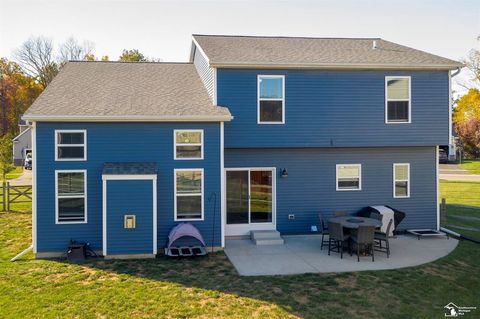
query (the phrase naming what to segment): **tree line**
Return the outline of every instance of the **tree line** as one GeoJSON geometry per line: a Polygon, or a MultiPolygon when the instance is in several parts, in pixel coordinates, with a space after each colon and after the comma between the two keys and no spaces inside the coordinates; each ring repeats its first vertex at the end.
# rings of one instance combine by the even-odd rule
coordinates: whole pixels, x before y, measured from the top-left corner
{"type": "MultiPolygon", "coordinates": [[[[14,60],[10,60],[4,57],[0,57],[0,131],[1,136],[7,135],[11,137],[18,133],[18,123],[21,116],[55,77],[63,65],[68,61],[110,61],[109,56],[105,55],[97,57],[93,54],[94,43],[87,41],[81,43],[72,37],[60,44],[56,50],[51,39],[41,36],[30,38],[14,51],[14,60]]],[[[116,61],[131,62],[156,62],[161,60],[143,55],[138,49],[124,49],[116,61]]]]}
{"type": "MultiPolygon", "coordinates": [[[[480,49],[472,49],[467,57],[463,62],[470,72],[471,76],[467,84],[460,84],[463,86],[469,91],[459,98],[456,102],[453,109],[453,118],[454,128],[458,137],[460,146],[467,157],[474,158],[480,158],[480,73],[480,49]]],[[[480,35],[477,39],[480,45],[480,35]]]]}

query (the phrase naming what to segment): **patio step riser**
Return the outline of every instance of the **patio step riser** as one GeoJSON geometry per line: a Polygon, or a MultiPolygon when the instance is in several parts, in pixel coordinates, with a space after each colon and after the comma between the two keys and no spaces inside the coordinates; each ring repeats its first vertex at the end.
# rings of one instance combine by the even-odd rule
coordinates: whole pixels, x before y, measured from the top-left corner
{"type": "Polygon", "coordinates": [[[284,244],[284,240],[280,238],[281,239],[259,239],[253,240],[254,244],[259,246],[268,245],[282,245],[284,244]]]}
{"type": "Polygon", "coordinates": [[[274,230],[270,231],[251,231],[250,236],[250,238],[253,240],[268,239],[281,239],[280,234],[278,231],[274,230]]]}

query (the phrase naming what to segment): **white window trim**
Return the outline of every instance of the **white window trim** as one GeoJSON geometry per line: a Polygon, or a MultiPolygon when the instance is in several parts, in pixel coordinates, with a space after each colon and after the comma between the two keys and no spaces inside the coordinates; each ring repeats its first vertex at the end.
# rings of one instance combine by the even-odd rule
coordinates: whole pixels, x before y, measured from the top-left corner
{"type": "Polygon", "coordinates": [[[55,224],[85,224],[88,222],[87,195],[87,170],[55,170],[55,224]],[[82,196],[75,195],[75,196],[59,196],[58,189],[58,177],[59,173],[84,173],[84,195],[82,196]],[[85,203],[84,204],[84,221],[59,221],[59,198],[69,198],[67,197],[74,198],[84,198],[85,203]]]}
{"type": "Polygon", "coordinates": [[[61,129],[63,130],[55,130],[55,161],[86,161],[87,159],[87,131],[85,130],[65,130],[61,129]],[[58,155],[58,147],[63,147],[61,146],[66,146],[66,147],[70,146],[75,147],[75,146],[80,147],[84,146],[84,154],[83,158],[59,158],[58,155]],[[58,144],[58,134],[61,133],[83,133],[84,135],[84,143],[82,144],[58,144]]]}
{"type": "Polygon", "coordinates": [[[203,160],[204,158],[204,130],[202,129],[177,129],[175,130],[174,131],[173,137],[174,151],[174,160],[203,160]],[[200,146],[201,148],[201,156],[199,157],[185,158],[181,158],[177,157],[177,146],[200,146]],[[185,132],[200,133],[201,135],[201,142],[199,143],[177,144],[176,139],[177,132],[178,133],[182,133],[180,132],[185,132]]]}
{"type": "Polygon", "coordinates": [[[266,125],[273,124],[273,125],[280,124],[285,124],[285,75],[257,75],[257,124],[268,124],[266,125]],[[263,101],[282,101],[282,121],[272,122],[262,122],[260,119],[260,103],[261,99],[263,101]],[[260,98],[260,80],[261,78],[265,78],[276,79],[281,78],[282,80],[282,99],[274,98],[260,98]]]}
{"type": "Polygon", "coordinates": [[[204,169],[202,168],[187,168],[185,169],[174,169],[174,221],[203,221],[204,219],[204,169]],[[177,172],[181,172],[182,171],[200,171],[202,175],[201,180],[201,218],[190,218],[186,219],[182,218],[177,218],[177,196],[198,196],[198,194],[192,195],[194,194],[177,194],[177,172]]]}
{"type": "Polygon", "coordinates": [[[411,76],[386,76],[385,79],[385,123],[388,124],[408,124],[412,123],[412,117],[411,108],[412,104],[411,87],[411,76]],[[404,121],[400,122],[396,121],[388,121],[388,101],[408,101],[408,121],[404,121]],[[390,80],[394,80],[397,79],[408,79],[408,90],[409,98],[407,99],[388,99],[388,81],[390,80]]]}
{"type": "Polygon", "coordinates": [[[394,163],[393,166],[393,197],[396,198],[410,198],[410,164],[408,163],[394,163]],[[395,175],[396,167],[399,166],[404,166],[406,165],[408,169],[408,178],[407,180],[397,180],[395,175]],[[395,185],[397,181],[399,182],[403,182],[406,181],[407,183],[407,195],[405,196],[397,196],[395,193],[395,185]]]}
{"type": "Polygon", "coordinates": [[[362,189],[362,165],[360,164],[336,164],[336,191],[361,191],[362,189]],[[338,186],[339,178],[338,169],[342,166],[354,166],[359,168],[359,188],[355,189],[349,189],[339,188],[338,186]]]}
{"type": "Polygon", "coordinates": [[[276,188],[276,180],[277,176],[276,171],[276,167],[246,167],[242,168],[225,168],[223,172],[238,171],[244,171],[248,172],[248,181],[249,185],[248,194],[248,212],[249,216],[247,224],[227,224],[226,221],[226,174],[224,174],[224,187],[223,194],[225,205],[225,225],[231,229],[254,228],[254,230],[257,226],[259,230],[266,230],[265,227],[269,228],[268,229],[276,229],[276,209],[277,205],[276,188]],[[251,223],[251,199],[250,192],[251,194],[250,173],[253,171],[271,171],[272,175],[272,222],[265,222],[251,223]],[[271,228],[269,226],[274,226],[271,228]]]}

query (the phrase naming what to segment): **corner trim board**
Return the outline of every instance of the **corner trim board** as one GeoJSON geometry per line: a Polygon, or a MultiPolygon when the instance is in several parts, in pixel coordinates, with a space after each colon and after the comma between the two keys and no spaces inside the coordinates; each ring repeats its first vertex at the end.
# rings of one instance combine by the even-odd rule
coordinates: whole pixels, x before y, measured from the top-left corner
{"type": "Polygon", "coordinates": [[[37,154],[36,139],[36,122],[32,122],[32,235],[33,253],[37,254],[37,161],[37,157],[36,152],[37,154]]]}

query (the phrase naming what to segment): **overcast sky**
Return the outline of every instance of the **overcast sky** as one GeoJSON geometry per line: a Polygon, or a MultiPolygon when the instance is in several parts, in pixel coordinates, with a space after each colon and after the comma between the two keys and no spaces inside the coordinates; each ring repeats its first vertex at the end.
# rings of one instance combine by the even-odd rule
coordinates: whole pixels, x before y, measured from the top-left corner
{"type": "Polygon", "coordinates": [[[372,0],[264,1],[258,0],[216,1],[106,0],[0,0],[0,56],[13,57],[13,51],[31,35],[41,35],[51,38],[57,45],[72,35],[80,41],[88,40],[93,42],[95,56],[109,55],[111,59],[117,59],[123,48],[136,48],[146,55],[168,61],[187,61],[192,33],[216,34],[306,36],[321,37],[378,37],[457,60],[464,58],[473,47],[480,47],[476,37],[480,35],[480,0],[414,0],[376,1],[372,0]]]}

